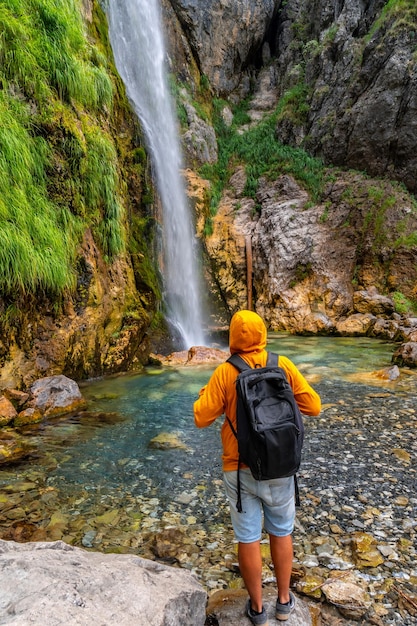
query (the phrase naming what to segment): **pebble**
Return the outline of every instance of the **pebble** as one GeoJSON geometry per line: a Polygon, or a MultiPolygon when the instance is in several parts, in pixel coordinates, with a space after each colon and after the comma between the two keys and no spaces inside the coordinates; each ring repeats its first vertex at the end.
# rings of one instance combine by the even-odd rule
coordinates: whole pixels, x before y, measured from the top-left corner
{"type": "MultiPolygon", "coordinates": [[[[352,581],[373,599],[368,616],[380,616],[387,626],[411,625],[416,623],[392,587],[398,587],[403,594],[411,596],[417,584],[416,524],[417,500],[415,496],[417,439],[416,432],[415,394],[402,392],[377,395],[365,386],[331,381],[315,385],[328,407],[318,418],[305,418],[306,431],[303,461],[299,476],[301,506],[298,510],[294,538],[294,567],[319,580],[331,579],[336,574],[353,576],[352,581]],[[368,535],[376,542],[372,548],[378,556],[377,565],[358,565],[352,550],[352,537],[359,533],[368,535]]],[[[213,468],[213,456],[183,452],[184,464],[178,462],[173,468],[174,477],[163,493],[156,477],[147,473],[145,459],[130,459],[125,456],[118,463],[121,472],[132,472],[138,478],[122,496],[117,487],[81,484],[75,493],[68,491],[61,477],[51,478],[50,470],[72,451],[67,449],[61,458],[50,453],[44,465],[26,464],[23,470],[5,468],[0,503],[0,536],[6,539],[51,540],[56,532],[70,543],[98,550],[128,552],[156,559],[154,537],[166,529],[175,529],[172,549],[177,566],[185,567],[195,574],[210,593],[219,589],[240,588],[242,584],[237,565],[237,552],[224,496],[219,461],[213,468]]],[[[270,569],[270,557],[265,554],[264,582],[267,586],[275,584],[270,569]]],[[[356,624],[340,614],[340,625],[356,624]]],[[[323,601],[323,595],[315,590],[316,600],[323,601]]],[[[154,455],[147,458],[155,463],[154,455]]]]}

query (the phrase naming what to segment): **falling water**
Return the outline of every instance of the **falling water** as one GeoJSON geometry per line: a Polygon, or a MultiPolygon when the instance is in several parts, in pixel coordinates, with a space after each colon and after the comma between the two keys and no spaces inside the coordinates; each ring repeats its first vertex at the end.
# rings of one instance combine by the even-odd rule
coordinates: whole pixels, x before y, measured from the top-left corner
{"type": "Polygon", "coordinates": [[[200,297],[199,293],[197,265],[194,255],[195,241],[186,195],[180,172],[182,167],[177,124],[167,81],[165,63],[166,58],[159,4],[159,0],[108,0],[108,14],[110,39],[118,71],[126,87],[127,93],[141,122],[150,153],[157,186],[162,206],[162,238],[163,258],[161,270],[164,278],[164,298],[167,308],[167,317],[180,334],[185,348],[203,344],[200,297]]]}

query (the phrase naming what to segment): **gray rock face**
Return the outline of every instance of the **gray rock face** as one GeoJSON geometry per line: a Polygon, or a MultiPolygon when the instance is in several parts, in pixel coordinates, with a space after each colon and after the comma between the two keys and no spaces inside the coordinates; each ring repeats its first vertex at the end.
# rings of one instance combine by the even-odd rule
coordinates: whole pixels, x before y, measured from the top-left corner
{"type": "Polygon", "coordinates": [[[188,130],[182,134],[182,139],[184,151],[188,159],[195,168],[205,163],[213,163],[217,161],[218,154],[217,147],[217,141],[213,127],[206,122],[199,118],[184,89],[182,93],[184,107],[187,115],[188,130]]]}
{"type": "Polygon", "coordinates": [[[177,15],[201,72],[207,75],[215,92],[219,94],[228,94],[238,89],[242,95],[248,93],[250,71],[247,66],[254,67],[262,57],[262,47],[278,4],[277,0],[250,0],[243,2],[232,0],[170,0],[177,15]]]}
{"type": "MultiPolygon", "coordinates": [[[[393,301],[381,293],[396,290],[396,267],[403,267],[400,248],[386,258],[386,275],[382,271],[381,257],[385,259],[383,249],[374,251],[372,232],[366,233],[364,228],[369,208],[363,201],[366,194],[366,186],[361,188],[358,176],[333,184],[328,191],[329,205],[309,205],[307,193],[289,176],[283,175],[272,182],[262,178],[256,197],[259,209],[254,211],[254,200],[244,196],[245,174],[241,167],[229,180],[230,189],[226,191],[214,220],[213,234],[206,239],[207,252],[223,298],[231,312],[248,305],[247,260],[247,244],[249,240],[252,253],[251,269],[253,288],[253,301],[257,310],[269,324],[271,328],[302,333],[336,333],[342,335],[373,335],[391,339],[403,336],[412,337],[412,330],[406,328],[395,318],[393,301]],[[354,213],[345,197],[346,189],[362,198],[360,207],[354,213]],[[357,287],[351,279],[356,275],[357,287]]],[[[395,233],[397,222],[408,213],[399,196],[391,215],[387,210],[385,215],[391,234],[395,233]]],[[[386,249],[391,248],[387,240],[386,249]]],[[[415,261],[408,268],[414,267],[415,261]]]]}
{"type": "Polygon", "coordinates": [[[384,176],[404,182],[409,190],[416,191],[417,143],[417,65],[414,53],[415,47],[413,9],[403,8],[399,18],[394,11],[383,13],[385,0],[348,0],[331,4],[326,0],[289,0],[284,3],[273,0],[170,0],[170,7],[175,13],[177,20],[166,20],[174,57],[185,59],[184,50],[188,50],[188,62],[177,61],[177,74],[185,76],[184,67],[194,64],[209,80],[215,94],[239,99],[248,95],[260,69],[268,65],[274,72],[280,97],[296,85],[305,87],[306,99],[302,117],[294,116],[292,108],[280,116],[277,132],[282,142],[300,146],[329,163],[356,168],[375,176],[384,176]]]}
{"type": "Polygon", "coordinates": [[[0,623],[5,624],[36,624],[44,626],[67,624],[84,626],[88,624],[137,626],[203,626],[205,619],[206,592],[187,571],[172,568],[131,555],[101,554],[72,547],[60,541],[48,543],[26,543],[22,544],[0,540],[0,623]]]}
{"type": "Polygon", "coordinates": [[[412,29],[406,24],[406,15],[402,27],[393,16],[381,21],[382,9],[386,3],[382,0],[369,1],[353,0],[331,4],[323,0],[313,1],[289,0],[282,11],[276,39],[278,77],[282,93],[293,86],[294,68],[305,67],[305,83],[309,91],[307,99],[309,110],[303,123],[297,126],[292,123],[291,116],[282,119],[277,127],[281,140],[301,145],[330,163],[347,166],[366,171],[372,175],[383,175],[404,182],[411,191],[416,191],[415,173],[417,162],[415,147],[417,140],[417,67],[414,55],[415,46],[412,29]]]}

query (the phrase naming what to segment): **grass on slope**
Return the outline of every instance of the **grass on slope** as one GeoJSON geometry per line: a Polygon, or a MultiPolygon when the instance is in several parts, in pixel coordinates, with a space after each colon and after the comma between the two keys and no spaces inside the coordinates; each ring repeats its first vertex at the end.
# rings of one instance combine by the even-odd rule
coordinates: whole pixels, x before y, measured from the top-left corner
{"type": "MultiPolygon", "coordinates": [[[[225,104],[223,101],[216,101],[214,121],[218,142],[218,161],[213,165],[204,165],[201,169],[201,174],[212,182],[210,201],[210,215],[215,216],[222,192],[234,168],[239,164],[245,165],[247,177],[245,193],[248,197],[255,198],[260,176],[275,178],[281,174],[288,173],[294,176],[309,192],[313,201],[318,201],[323,188],[324,176],[324,167],[319,159],[311,157],[303,150],[284,145],[277,140],[275,130],[278,119],[289,102],[294,100],[295,94],[289,92],[281,100],[276,110],[256,125],[243,132],[241,126],[250,120],[245,111],[249,103],[244,103],[235,111],[232,125],[227,127],[220,113],[225,104]]],[[[205,230],[210,232],[210,219],[205,230]]],[[[305,100],[297,97],[298,102],[305,100]]]]}
{"type": "Polygon", "coordinates": [[[103,130],[105,120],[112,108],[113,90],[104,55],[89,42],[81,14],[81,3],[76,0],[3,0],[0,6],[0,294],[12,297],[16,292],[36,294],[40,290],[54,295],[74,286],[73,264],[82,232],[91,226],[105,254],[111,257],[123,249],[124,241],[121,206],[118,195],[117,155],[110,135],[103,130]]]}

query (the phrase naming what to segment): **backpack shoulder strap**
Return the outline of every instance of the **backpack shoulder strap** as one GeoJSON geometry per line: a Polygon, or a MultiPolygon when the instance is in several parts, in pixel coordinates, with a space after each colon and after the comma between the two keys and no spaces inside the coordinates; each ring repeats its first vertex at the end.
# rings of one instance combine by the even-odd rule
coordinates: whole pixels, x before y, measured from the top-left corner
{"type": "MultiPolygon", "coordinates": [[[[250,369],[250,367],[239,354],[235,353],[228,358],[226,362],[229,362],[240,372],[250,369]]],[[[279,362],[279,355],[272,352],[267,352],[267,361],[266,366],[277,367],[279,362]]]]}
{"type": "Polygon", "coordinates": [[[267,362],[266,365],[269,366],[278,366],[279,362],[279,355],[275,353],[271,352],[268,352],[267,362]]]}
{"type": "Polygon", "coordinates": [[[239,356],[240,355],[236,353],[232,355],[226,361],[230,363],[240,372],[251,369],[249,365],[245,362],[243,358],[239,356]]]}

